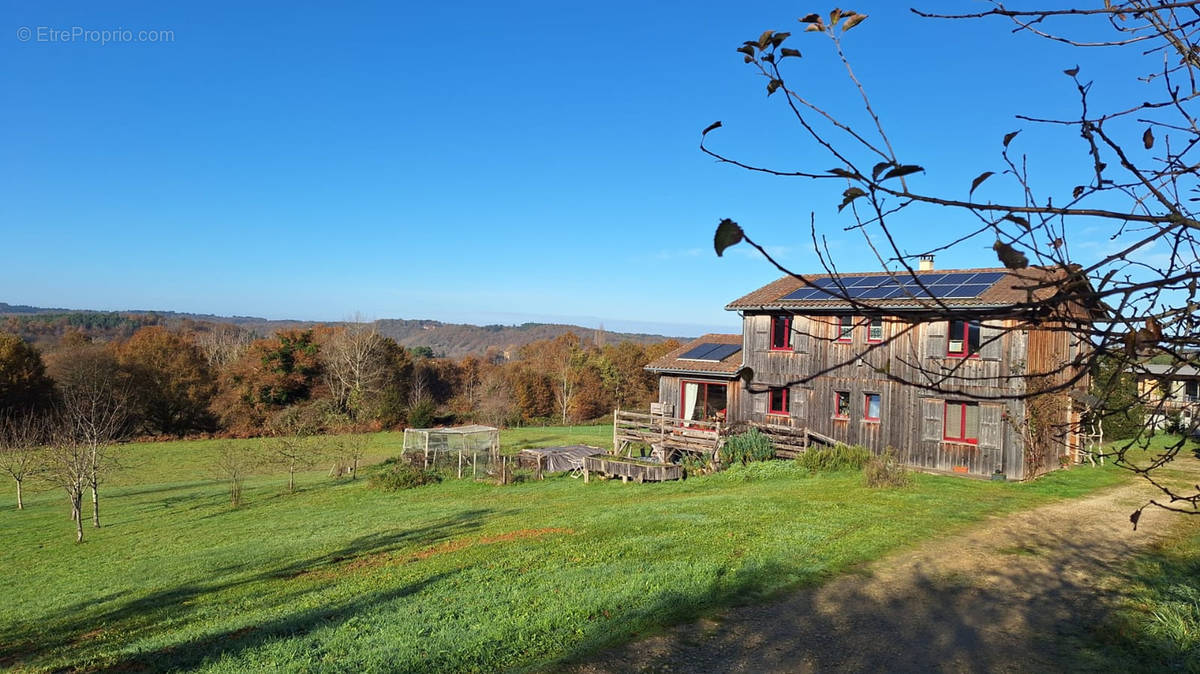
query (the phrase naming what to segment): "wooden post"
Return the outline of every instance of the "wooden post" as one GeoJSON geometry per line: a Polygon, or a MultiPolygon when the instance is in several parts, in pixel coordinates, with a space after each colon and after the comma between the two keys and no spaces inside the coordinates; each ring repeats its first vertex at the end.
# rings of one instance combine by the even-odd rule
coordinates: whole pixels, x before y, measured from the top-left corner
{"type": "Polygon", "coordinates": [[[462,448],[460,448],[460,452],[458,458],[458,466],[457,475],[458,479],[462,479],[462,471],[463,455],[462,448]]]}
{"type": "Polygon", "coordinates": [[[501,479],[501,484],[506,485],[508,480],[507,467],[507,456],[503,456],[501,459],[502,466],[501,479]]]}
{"type": "Polygon", "coordinates": [[[585,484],[590,483],[590,472],[587,467],[586,458],[585,460],[583,472],[583,479],[585,484]]]}
{"type": "Polygon", "coordinates": [[[544,480],[543,463],[545,457],[539,456],[537,460],[536,470],[537,472],[535,477],[539,480],[544,480]]]}
{"type": "Polygon", "coordinates": [[[613,418],[613,453],[614,455],[618,453],[618,422],[618,409],[614,409],[613,418]]]}

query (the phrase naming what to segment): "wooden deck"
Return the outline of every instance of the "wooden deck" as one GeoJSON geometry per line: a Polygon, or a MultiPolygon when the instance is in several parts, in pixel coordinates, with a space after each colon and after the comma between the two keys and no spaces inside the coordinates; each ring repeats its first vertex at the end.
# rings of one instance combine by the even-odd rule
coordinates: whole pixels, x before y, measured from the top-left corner
{"type": "Polygon", "coordinates": [[[622,457],[605,454],[596,454],[584,458],[584,483],[589,482],[592,475],[607,477],[620,477],[623,482],[633,481],[638,483],[649,482],[657,482],[682,479],[684,475],[683,466],[676,464],[659,463],[626,457],[622,457]]]}
{"type": "Polygon", "coordinates": [[[614,455],[632,456],[632,448],[636,443],[650,446],[657,461],[667,463],[680,453],[684,452],[701,455],[712,460],[719,460],[719,450],[730,435],[756,429],[769,437],[774,445],[776,458],[795,458],[814,442],[830,445],[836,444],[835,440],[805,427],[788,426],[756,422],[741,422],[731,425],[715,422],[689,420],[661,415],[655,415],[616,410],[613,419],[613,439],[614,455]]]}

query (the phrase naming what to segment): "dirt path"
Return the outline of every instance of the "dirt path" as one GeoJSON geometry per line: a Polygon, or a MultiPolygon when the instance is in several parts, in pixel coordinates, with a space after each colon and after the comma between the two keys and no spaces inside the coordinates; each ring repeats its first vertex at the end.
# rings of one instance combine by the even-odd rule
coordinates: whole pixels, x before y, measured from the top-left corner
{"type": "MultiPolygon", "coordinates": [[[[1152,487],[1137,483],[1110,489],[1092,496],[993,519],[956,536],[934,541],[873,563],[865,569],[769,603],[734,608],[714,618],[679,626],[661,635],[617,647],[571,669],[581,673],[644,671],[708,672],[939,671],[1054,671],[1071,639],[1107,608],[1111,592],[1104,588],[1127,557],[1166,534],[1173,516],[1158,509],[1146,509],[1136,532],[1132,532],[1127,515],[1155,492],[1152,487]]],[[[1200,476],[1200,463],[1188,457],[1171,466],[1200,476]]]]}

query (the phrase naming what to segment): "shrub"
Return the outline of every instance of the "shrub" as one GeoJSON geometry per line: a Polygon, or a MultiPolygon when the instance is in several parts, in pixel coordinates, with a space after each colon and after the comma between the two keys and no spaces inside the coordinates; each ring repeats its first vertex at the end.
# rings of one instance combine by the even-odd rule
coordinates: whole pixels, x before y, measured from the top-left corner
{"type": "Polygon", "coordinates": [[[395,491],[417,487],[424,485],[437,483],[442,481],[442,476],[435,471],[423,469],[409,465],[401,461],[393,459],[388,461],[376,472],[371,475],[367,482],[370,487],[380,489],[384,491],[395,491]]]}
{"type": "Polygon", "coordinates": [[[754,461],[765,461],[774,458],[774,447],[769,437],[754,428],[746,432],[731,436],[721,448],[721,459],[723,464],[730,465],[737,463],[745,464],[754,461]]]}
{"type": "Polygon", "coordinates": [[[838,444],[834,446],[810,447],[796,458],[796,462],[802,467],[814,472],[829,472],[847,470],[859,470],[874,456],[867,448],[860,446],[851,446],[838,444]]]}
{"type": "Polygon", "coordinates": [[[882,455],[873,457],[868,460],[863,468],[866,485],[870,487],[900,487],[908,485],[911,481],[910,473],[900,460],[893,449],[889,447],[882,455]]]}

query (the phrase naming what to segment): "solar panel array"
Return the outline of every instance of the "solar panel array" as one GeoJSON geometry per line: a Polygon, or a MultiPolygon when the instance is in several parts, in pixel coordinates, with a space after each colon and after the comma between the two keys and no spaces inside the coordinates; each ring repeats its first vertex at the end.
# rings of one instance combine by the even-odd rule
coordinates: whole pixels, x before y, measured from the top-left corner
{"type": "Polygon", "coordinates": [[[741,346],[733,344],[713,343],[705,342],[691,349],[679,356],[679,359],[719,362],[741,350],[741,346]]]}
{"type": "Polygon", "coordinates": [[[979,297],[982,293],[1006,276],[1006,272],[956,272],[946,273],[930,272],[916,274],[917,279],[906,273],[895,276],[842,276],[838,279],[823,278],[813,281],[814,287],[804,287],[782,297],[786,300],[840,300],[846,297],[857,300],[872,300],[924,298],[951,299],[971,299],[979,297]]]}

